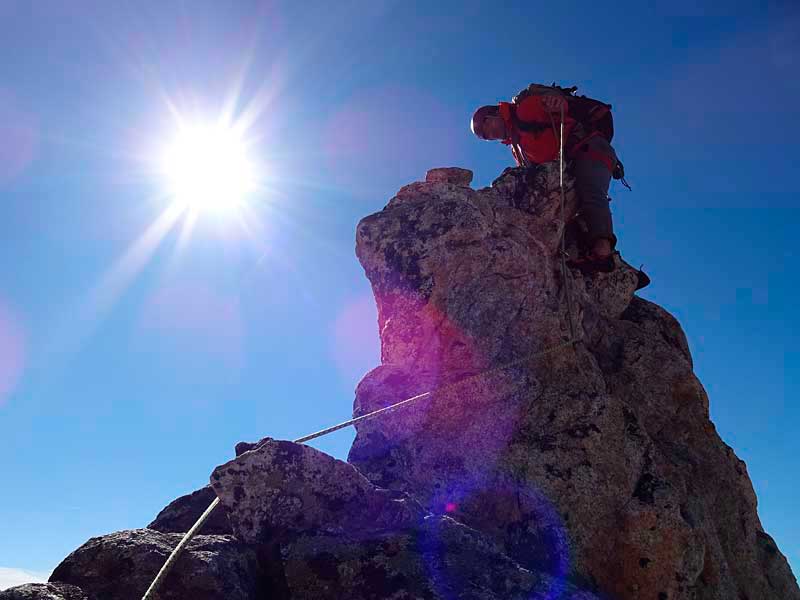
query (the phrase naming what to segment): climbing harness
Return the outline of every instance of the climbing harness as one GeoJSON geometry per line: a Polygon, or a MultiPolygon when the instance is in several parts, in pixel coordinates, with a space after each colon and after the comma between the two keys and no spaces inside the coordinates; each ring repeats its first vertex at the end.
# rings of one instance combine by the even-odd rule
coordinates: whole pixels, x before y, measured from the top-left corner
{"type": "MultiPolygon", "coordinates": [[[[572,305],[567,273],[565,239],[565,197],[563,177],[564,173],[564,149],[563,136],[564,108],[562,104],[561,111],[560,144],[559,155],[560,181],[560,203],[562,227],[561,246],[561,262],[562,282],[566,296],[570,336],[568,340],[545,349],[442,386],[435,391],[431,390],[405,399],[390,405],[296,439],[293,443],[304,443],[327,435],[350,426],[370,420],[416,402],[444,392],[499,371],[510,368],[570,346],[574,347],[582,339],[576,337],[572,314],[572,305]]],[[[161,584],[183,551],[213,512],[220,502],[217,496],[180,541],[169,556],[142,598],[142,600],[152,600],[161,584]]],[[[528,167],[529,163],[520,148],[515,148],[523,160],[523,166],[528,167]]]]}

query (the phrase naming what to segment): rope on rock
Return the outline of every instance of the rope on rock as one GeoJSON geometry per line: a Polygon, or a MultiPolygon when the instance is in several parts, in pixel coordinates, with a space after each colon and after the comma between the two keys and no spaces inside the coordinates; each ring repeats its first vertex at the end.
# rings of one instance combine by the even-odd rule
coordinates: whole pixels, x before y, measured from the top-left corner
{"type": "MultiPolygon", "coordinates": [[[[524,357],[470,376],[443,386],[435,391],[440,393],[488,375],[494,372],[507,369],[538,357],[552,353],[563,348],[577,344],[581,340],[576,336],[573,320],[571,296],[567,279],[565,236],[566,229],[565,214],[564,165],[564,107],[562,103],[561,110],[559,161],[560,181],[560,213],[562,224],[561,247],[561,263],[562,281],[565,291],[571,339],[541,351],[532,353],[524,357]]],[[[174,549],[141,599],[150,600],[154,598],[158,588],[184,549],[200,529],[221,501],[216,497],[174,549]]],[[[423,399],[433,396],[434,391],[427,391],[360,416],[296,439],[293,443],[304,443],[385,414],[423,399]]],[[[526,167],[530,166],[522,150],[515,143],[515,149],[521,158],[520,162],[526,167]]]]}
{"type": "Polygon", "coordinates": [[[573,320],[571,295],[570,286],[567,280],[566,249],[566,244],[565,239],[566,235],[565,204],[564,177],[564,103],[562,103],[560,112],[559,159],[560,191],[560,215],[562,223],[561,248],[561,261],[562,283],[564,287],[567,304],[567,312],[571,338],[577,342],[573,320]]]}
{"type": "MultiPolygon", "coordinates": [[[[346,421],[296,439],[293,443],[304,443],[356,424],[372,419],[431,396],[435,393],[441,393],[455,388],[466,383],[482,378],[492,373],[510,368],[531,360],[554,352],[577,343],[579,339],[570,339],[540,351],[529,354],[523,357],[442,386],[435,391],[427,391],[346,421]]],[[[155,598],[156,591],[167,575],[184,549],[209,517],[220,502],[219,497],[214,500],[180,541],[168,558],[143,596],[141,600],[150,600],[155,598]]]]}
{"type": "Polygon", "coordinates": [[[154,598],[156,591],[185,547],[197,533],[212,513],[220,501],[217,496],[184,536],[172,552],[143,596],[143,600],[154,598]]]}

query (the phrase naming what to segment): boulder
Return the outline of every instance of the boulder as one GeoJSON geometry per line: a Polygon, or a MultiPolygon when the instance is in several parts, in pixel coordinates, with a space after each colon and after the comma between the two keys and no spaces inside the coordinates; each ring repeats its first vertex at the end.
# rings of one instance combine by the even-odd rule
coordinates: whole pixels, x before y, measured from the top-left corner
{"type": "Polygon", "coordinates": [[[378,488],[352,466],[310,447],[287,441],[265,440],[255,448],[216,468],[211,475],[211,484],[223,507],[227,508],[234,533],[238,539],[250,543],[262,543],[299,533],[313,531],[358,538],[372,532],[407,528],[421,521],[424,514],[418,503],[405,495],[378,488]]]}
{"type": "Polygon", "coordinates": [[[286,583],[293,600],[333,600],[341,598],[415,600],[419,598],[435,600],[550,600],[557,598],[564,600],[600,600],[593,594],[580,590],[565,580],[524,569],[497,549],[484,535],[447,517],[429,516],[416,531],[397,531],[357,542],[336,536],[304,535],[284,547],[286,583]]]}
{"type": "MultiPolygon", "coordinates": [[[[146,528],[167,533],[186,533],[217,497],[211,486],[207,485],[200,489],[180,497],[174,500],[158,513],[155,519],[146,528]]],[[[208,535],[229,535],[234,533],[229,523],[227,509],[223,506],[218,506],[205,522],[198,533],[208,535]]],[[[235,457],[254,448],[270,438],[265,438],[255,443],[239,442],[235,445],[235,457]]]]}
{"type": "MultiPolygon", "coordinates": [[[[55,569],[50,578],[51,583],[65,583],[79,587],[93,600],[140,600],[182,535],[158,532],[150,529],[122,531],[91,539],[72,553],[55,569]]],[[[259,563],[257,550],[242,543],[230,536],[214,535],[200,535],[192,540],[159,589],[158,600],[178,599],[207,600],[254,600],[262,598],[268,591],[259,563]]]]}
{"type": "Polygon", "coordinates": [[[79,588],[75,586],[61,583],[35,583],[33,584],[26,584],[0,591],[0,600],[90,600],[88,596],[79,588]]]}
{"type": "Polygon", "coordinates": [[[469,187],[473,178],[473,172],[467,169],[455,167],[447,168],[436,168],[428,170],[426,174],[426,182],[433,183],[447,183],[469,187]]]}
{"type": "MultiPolygon", "coordinates": [[[[166,533],[186,533],[215,499],[216,495],[210,486],[206,486],[200,489],[176,499],[159,512],[154,521],[149,524],[147,528],[166,533]]],[[[223,507],[218,507],[203,525],[199,533],[207,535],[227,535],[233,533],[228,518],[227,510],[223,507]]]]}
{"type": "Polygon", "coordinates": [[[341,598],[423,598],[446,600],[452,598],[483,600],[550,598],[557,592],[564,598],[591,600],[597,597],[577,589],[564,578],[530,572],[502,553],[488,537],[447,517],[426,515],[417,502],[403,494],[378,488],[352,466],[307,446],[290,442],[265,439],[252,445],[235,459],[215,469],[211,477],[212,486],[228,511],[237,538],[253,543],[279,543],[283,569],[282,582],[291,600],[335,600],[341,598]]]}

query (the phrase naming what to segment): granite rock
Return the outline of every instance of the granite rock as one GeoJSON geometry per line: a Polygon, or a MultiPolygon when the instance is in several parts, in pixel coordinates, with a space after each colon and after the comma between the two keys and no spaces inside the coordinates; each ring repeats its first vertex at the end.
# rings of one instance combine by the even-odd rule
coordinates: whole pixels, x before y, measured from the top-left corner
{"type": "MultiPolygon", "coordinates": [[[[91,600],[140,600],[161,567],[182,536],[178,534],[163,533],[149,529],[122,531],[90,539],[61,562],[51,575],[50,582],[71,584],[85,591],[91,600]]],[[[199,535],[191,542],[159,590],[159,600],[191,598],[195,600],[257,600],[269,591],[259,562],[258,550],[241,543],[231,536],[211,535],[199,535]]]]}
{"type": "MultiPolygon", "coordinates": [[[[759,523],[755,495],[744,464],[720,438],[709,417],[708,397],[692,369],[692,360],[681,325],[663,309],[634,295],[637,272],[620,258],[614,273],[583,276],[577,271],[561,272],[559,254],[563,228],[557,166],[550,164],[532,169],[508,169],[488,188],[477,190],[435,182],[414,183],[401,189],[382,211],[364,218],[357,227],[356,252],[372,287],[377,305],[382,364],[366,375],[357,388],[353,414],[360,415],[428,390],[434,395],[382,418],[361,422],[348,459],[377,485],[409,494],[433,514],[445,514],[492,537],[510,557],[529,569],[586,583],[603,594],[622,599],[719,600],[731,598],[799,599],[800,591],[785,559],[759,523]],[[576,344],[564,344],[572,338],[566,291],[570,293],[576,344]]],[[[569,221],[578,210],[571,180],[565,179],[564,213],[569,221]]]]}
{"type": "MultiPolygon", "coordinates": [[[[186,533],[215,499],[216,495],[210,486],[206,486],[189,494],[179,497],[166,506],[146,528],[166,533],[186,533]]],[[[233,533],[228,518],[227,509],[219,507],[212,514],[202,527],[199,533],[207,535],[227,535],[233,533]]]]}
{"type": "Polygon", "coordinates": [[[435,182],[446,183],[468,187],[471,183],[473,178],[473,174],[471,170],[455,167],[447,168],[436,168],[428,170],[426,174],[426,182],[433,183],[435,182]]]}
{"type": "Polygon", "coordinates": [[[0,591],[0,600],[90,600],[88,596],[79,588],[75,586],[61,583],[34,583],[32,584],[26,584],[0,591]]]}
{"type": "Polygon", "coordinates": [[[565,580],[523,569],[478,532],[445,516],[430,516],[415,530],[388,532],[366,540],[354,541],[335,536],[302,535],[284,548],[286,582],[293,600],[334,600],[340,598],[414,600],[423,598],[433,600],[551,600],[556,597],[565,600],[598,600],[597,596],[577,588],[565,580]]]}
{"type": "Polygon", "coordinates": [[[382,363],[364,377],[356,391],[355,416],[425,392],[433,392],[381,417],[360,422],[347,464],[310,447],[269,438],[237,445],[236,458],[213,470],[210,486],[173,501],[147,529],[124,531],[88,540],[57,567],[48,585],[27,585],[0,593],[0,599],[139,600],[181,536],[217,495],[222,502],[201,534],[191,542],[163,584],[158,598],[310,600],[356,599],[585,600],[800,600],[800,590],[785,558],[758,518],[756,497],[744,463],[718,435],[709,416],[709,398],[695,374],[688,342],[677,320],[661,307],[634,295],[638,272],[618,256],[614,273],[586,276],[561,268],[561,233],[578,211],[572,180],[565,178],[563,216],[557,165],[507,169],[488,189],[471,190],[468,170],[434,169],[425,180],[404,186],[383,210],[359,222],[355,249],[376,296],[382,363]]]}
{"type": "Polygon", "coordinates": [[[409,496],[377,487],[350,465],[305,445],[267,439],[251,445],[235,459],[217,468],[211,476],[212,486],[227,509],[237,538],[253,543],[279,545],[283,588],[291,600],[336,600],[340,598],[378,599],[382,598],[448,600],[452,598],[483,600],[552,598],[556,593],[565,599],[597,600],[595,596],[576,587],[565,578],[529,571],[508,557],[487,536],[448,517],[428,515],[409,496]]]}
{"type": "Polygon", "coordinates": [[[418,503],[406,495],[376,487],[354,467],[313,448],[287,441],[263,440],[255,448],[216,468],[211,476],[211,485],[227,511],[236,537],[248,543],[264,543],[276,539],[283,540],[288,535],[311,531],[358,538],[373,532],[407,528],[423,520],[424,512],[418,503]]]}

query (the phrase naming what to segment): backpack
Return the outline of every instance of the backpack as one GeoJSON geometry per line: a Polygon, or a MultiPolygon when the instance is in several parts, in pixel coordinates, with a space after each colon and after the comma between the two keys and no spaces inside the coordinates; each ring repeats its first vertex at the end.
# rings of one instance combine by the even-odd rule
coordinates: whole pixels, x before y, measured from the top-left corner
{"type": "MultiPolygon", "coordinates": [[[[577,86],[566,88],[558,86],[554,83],[550,86],[533,83],[513,97],[512,104],[518,105],[527,98],[533,95],[559,95],[567,98],[569,115],[582,125],[587,136],[597,133],[601,134],[610,144],[614,135],[613,117],[611,111],[613,106],[585,96],[576,96],[577,86]]],[[[624,168],[621,160],[617,156],[617,163],[612,174],[613,178],[621,181],[626,188],[631,189],[626,180],[624,168]]]]}
{"type": "Polygon", "coordinates": [[[613,138],[614,132],[613,119],[610,105],[585,96],[576,96],[577,87],[564,88],[556,85],[549,86],[533,83],[513,97],[512,103],[518,105],[527,98],[534,95],[559,95],[567,98],[569,115],[582,125],[587,136],[598,132],[610,143],[613,138]]]}

